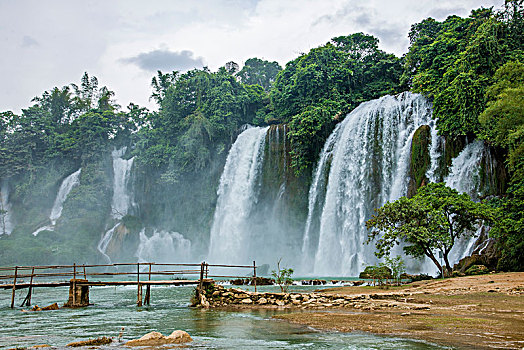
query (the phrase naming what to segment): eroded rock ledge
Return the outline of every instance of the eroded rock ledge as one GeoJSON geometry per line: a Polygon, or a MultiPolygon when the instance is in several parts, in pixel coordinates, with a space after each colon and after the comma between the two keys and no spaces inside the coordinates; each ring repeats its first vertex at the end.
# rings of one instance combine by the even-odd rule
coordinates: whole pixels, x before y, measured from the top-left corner
{"type": "Polygon", "coordinates": [[[352,308],[366,310],[373,310],[387,308],[396,308],[400,310],[425,310],[430,309],[430,304],[424,304],[414,303],[413,294],[421,294],[416,292],[393,292],[351,295],[344,295],[318,292],[308,293],[273,293],[269,292],[263,293],[257,293],[235,288],[226,289],[222,286],[214,284],[208,284],[204,289],[199,298],[196,298],[194,306],[206,307],[255,307],[278,308],[318,309],[331,308],[352,308]]]}

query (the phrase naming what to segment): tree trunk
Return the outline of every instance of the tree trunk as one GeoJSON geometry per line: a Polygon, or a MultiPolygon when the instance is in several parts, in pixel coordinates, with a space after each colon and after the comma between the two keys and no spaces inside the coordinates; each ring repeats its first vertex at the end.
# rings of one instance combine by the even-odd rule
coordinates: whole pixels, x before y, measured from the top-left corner
{"type": "Polygon", "coordinates": [[[442,266],[436,258],[431,252],[427,253],[426,252],[426,256],[428,256],[433,262],[437,267],[439,271],[442,271],[442,266]]]}
{"type": "Polygon", "coordinates": [[[445,272],[447,273],[446,276],[447,277],[451,276],[452,269],[449,262],[448,257],[448,253],[446,252],[443,257],[446,266],[446,270],[445,272]]]}

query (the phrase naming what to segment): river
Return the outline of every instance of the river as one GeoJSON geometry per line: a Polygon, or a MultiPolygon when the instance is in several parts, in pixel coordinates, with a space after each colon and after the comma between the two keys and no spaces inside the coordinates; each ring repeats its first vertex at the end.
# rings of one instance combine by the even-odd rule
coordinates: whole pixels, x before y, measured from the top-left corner
{"type": "MultiPolygon", "coordinates": [[[[90,301],[95,305],[85,308],[38,312],[22,312],[20,307],[9,309],[11,293],[7,291],[0,291],[0,317],[2,321],[2,331],[0,335],[0,348],[26,347],[43,344],[48,344],[61,349],[69,342],[107,336],[117,338],[122,328],[124,341],[137,338],[151,331],[158,331],[166,335],[177,329],[186,330],[195,340],[189,344],[188,349],[376,349],[442,349],[435,345],[419,341],[361,333],[320,332],[312,329],[272,319],[276,313],[287,311],[267,310],[233,311],[219,310],[206,310],[187,307],[194,287],[152,287],[151,306],[136,308],[136,287],[93,287],[90,291],[90,301]]],[[[67,288],[39,288],[33,292],[33,304],[43,306],[56,302],[63,303],[67,297],[67,288]]],[[[16,303],[20,305],[28,290],[19,290],[16,295],[16,303]]],[[[102,348],[111,349],[121,347],[122,343],[115,342],[102,348]]]]}

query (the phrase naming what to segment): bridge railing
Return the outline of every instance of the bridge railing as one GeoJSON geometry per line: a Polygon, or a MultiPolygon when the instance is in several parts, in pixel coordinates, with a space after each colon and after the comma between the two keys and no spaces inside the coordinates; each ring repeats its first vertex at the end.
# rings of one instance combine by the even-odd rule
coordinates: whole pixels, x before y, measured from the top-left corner
{"type": "Polygon", "coordinates": [[[204,280],[214,278],[251,278],[256,292],[256,273],[257,267],[254,260],[252,265],[239,265],[211,264],[204,262],[199,264],[142,262],[138,263],[87,264],[58,265],[20,266],[0,267],[0,289],[12,289],[11,308],[14,308],[15,290],[25,288],[30,288],[22,306],[31,304],[32,287],[55,287],[64,286],[70,284],[82,283],[81,279],[86,280],[93,277],[103,279],[126,276],[134,279],[132,283],[138,285],[141,299],[141,285],[145,284],[147,288],[146,299],[148,299],[150,286],[155,277],[168,276],[172,279],[180,280],[184,278],[193,281],[201,288],[204,280]],[[250,277],[220,273],[229,269],[249,269],[253,273],[250,277]],[[112,268],[116,269],[113,271],[107,271],[112,268]],[[24,280],[29,278],[29,282],[24,280]]]}

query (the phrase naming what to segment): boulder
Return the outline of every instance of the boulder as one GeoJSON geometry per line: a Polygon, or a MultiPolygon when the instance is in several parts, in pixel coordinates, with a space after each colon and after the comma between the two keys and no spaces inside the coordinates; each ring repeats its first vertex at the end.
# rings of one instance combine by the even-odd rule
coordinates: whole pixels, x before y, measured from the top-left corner
{"type": "Polygon", "coordinates": [[[186,332],[181,330],[175,330],[166,338],[171,339],[172,339],[176,342],[174,343],[184,343],[191,342],[192,340],[191,336],[186,332]]]}
{"type": "Polygon", "coordinates": [[[465,272],[467,276],[468,275],[478,275],[485,274],[489,273],[489,269],[486,266],[482,265],[473,265],[465,272]]]}
{"type": "Polygon", "coordinates": [[[52,304],[42,308],[41,310],[43,311],[54,310],[58,310],[59,308],[58,304],[56,303],[54,303],[52,304]]]}
{"type": "Polygon", "coordinates": [[[151,332],[145,335],[138,339],[131,340],[123,345],[130,346],[158,346],[166,344],[177,344],[189,342],[193,341],[188,333],[180,330],[176,330],[168,336],[164,336],[164,335],[158,332],[151,332]]]}

